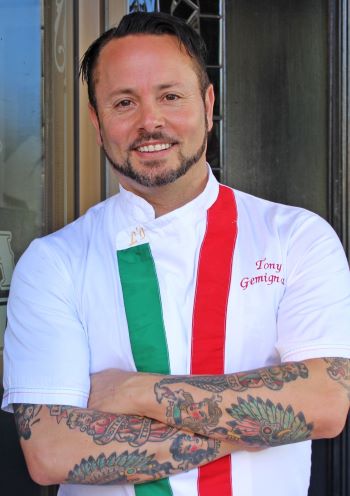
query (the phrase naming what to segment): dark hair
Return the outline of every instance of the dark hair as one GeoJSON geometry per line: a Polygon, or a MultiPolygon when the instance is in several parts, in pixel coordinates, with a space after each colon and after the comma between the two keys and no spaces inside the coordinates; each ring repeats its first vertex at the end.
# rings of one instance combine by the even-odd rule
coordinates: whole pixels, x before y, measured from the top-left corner
{"type": "Polygon", "coordinates": [[[196,451],[190,452],[185,451],[181,451],[181,447],[183,440],[191,440],[191,436],[188,434],[179,434],[174,440],[170,447],[170,451],[175,461],[187,461],[195,465],[199,464],[205,460],[209,460],[213,458],[215,454],[215,448],[214,450],[215,441],[213,442],[213,446],[208,445],[207,449],[200,449],[196,451]]]}
{"type": "Polygon", "coordinates": [[[180,43],[194,60],[195,68],[199,81],[201,93],[203,98],[209,85],[209,80],[206,69],[206,61],[207,51],[204,41],[199,34],[195,31],[183,20],[165,13],[151,13],[137,12],[124,16],[118,26],[110,29],[104,33],[92,43],[85,53],[81,61],[80,68],[80,73],[83,82],[87,82],[89,100],[91,105],[97,110],[97,105],[95,93],[95,85],[94,70],[96,66],[101,49],[111,40],[134,34],[140,34],[163,35],[168,34],[176,36],[180,43]]]}

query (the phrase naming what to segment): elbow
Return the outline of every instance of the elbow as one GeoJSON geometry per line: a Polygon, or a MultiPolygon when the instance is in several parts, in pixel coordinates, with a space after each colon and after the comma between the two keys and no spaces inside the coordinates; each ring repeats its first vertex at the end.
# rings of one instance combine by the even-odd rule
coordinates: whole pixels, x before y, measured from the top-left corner
{"type": "Polygon", "coordinates": [[[332,420],[334,421],[326,422],[324,423],[316,434],[314,439],[329,439],[334,438],[341,434],[343,430],[345,425],[345,421],[336,421],[332,420]]]}
{"type": "Polygon", "coordinates": [[[53,485],[59,483],[59,481],[54,480],[47,471],[41,465],[37,464],[27,463],[27,467],[31,478],[34,482],[41,486],[46,486],[53,485]]]}
{"type": "Polygon", "coordinates": [[[337,400],[333,402],[329,401],[328,406],[322,409],[321,415],[317,424],[313,438],[318,439],[326,438],[328,439],[336,437],[341,434],[345,426],[349,410],[349,399],[342,397],[344,398],[337,398],[337,400]]]}
{"type": "Polygon", "coordinates": [[[56,463],[51,449],[49,449],[45,446],[39,446],[35,445],[30,447],[30,449],[23,447],[23,451],[29,474],[33,481],[41,486],[45,486],[59,484],[63,482],[63,479],[58,472],[57,468],[58,464],[56,463]]]}

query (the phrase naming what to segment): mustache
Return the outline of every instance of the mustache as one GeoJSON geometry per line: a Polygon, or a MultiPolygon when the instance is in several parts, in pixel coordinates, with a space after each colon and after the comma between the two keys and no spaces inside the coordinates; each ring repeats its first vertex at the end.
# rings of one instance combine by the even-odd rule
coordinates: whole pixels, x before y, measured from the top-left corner
{"type": "Polygon", "coordinates": [[[128,151],[131,151],[137,148],[143,144],[144,142],[151,141],[161,140],[167,143],[169,143],[173,145],[178,143],[178,141],[172,137],[169,136],[161,132],[155,132],[153,133],[144,133],[141,135],[129,146],[128,151]]]}

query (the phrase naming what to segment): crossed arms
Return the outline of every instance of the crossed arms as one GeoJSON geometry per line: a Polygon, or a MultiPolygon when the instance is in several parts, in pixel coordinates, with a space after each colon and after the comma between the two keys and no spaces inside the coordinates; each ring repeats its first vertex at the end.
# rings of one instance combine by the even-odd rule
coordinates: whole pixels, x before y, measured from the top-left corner
{"type": "Polygon", "coordinates": [[[93,375],[89,405],[87,409],[56,405],[15,405],[15,416],[22,447],[32,478],[40,484],[71,483],[86,484],[111,484],[139,483],[162,478],[202,465],[234,451],[255,450],[312,439],[334,437],[342,431],[349,408],[350,390],[350,361],[342,358],[323,358],[291,363],[223,376],[165,376],[124,372],[112,369],[93,375]]]}

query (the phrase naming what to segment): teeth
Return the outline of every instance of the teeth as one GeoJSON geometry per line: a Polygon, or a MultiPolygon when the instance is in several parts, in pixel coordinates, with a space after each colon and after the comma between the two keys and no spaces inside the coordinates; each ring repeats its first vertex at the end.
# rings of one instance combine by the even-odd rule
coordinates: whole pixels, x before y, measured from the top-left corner
{"type": "Polygon", "coordinates": [[[171,144],[157,144],[155,145],[142,146],[136,149],[139,151],[142,152],[150,152],[159,151],[167,149],[171,147],[171,144]]]}

